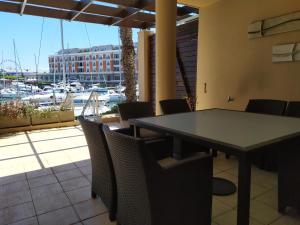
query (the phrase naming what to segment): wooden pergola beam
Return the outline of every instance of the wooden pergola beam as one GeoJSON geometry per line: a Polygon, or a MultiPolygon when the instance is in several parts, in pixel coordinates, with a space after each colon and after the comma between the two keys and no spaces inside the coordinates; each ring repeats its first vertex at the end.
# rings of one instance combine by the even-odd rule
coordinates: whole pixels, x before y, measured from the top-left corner
{"type": "MultiPolygon", "coordinates": [[[[0,11],[22,14],[24,14],[61,19],[73,21],[77,21],[102,24],[106,25],[125,26],[135,28],[146,29],[155,26],[155,14],[146,11],[155,11],[155,0],[79,0],[60,0],[62,1],[54,0],[10,0],[8,1],[0,0],[0,11]],[[115,7],[107,5],[96,4],[95,1],[119,5],[119,7],[115,7]]],[[[189,7],[178,7],[178,20],[190,16],[190,13],[197,12],[197,10],[189,7]]]]}
{"type": "MultiPolygon", "coordinates": [[[[138,9],[149,8],[149,9],[154,7],[154,11],[155,9],[155,0],[134,0],[136,1],[128,0],[95,0],[99,2],[104,2],[106,3],[118,5],[124,7],[129,7],[138,9]]],[[[151,11],[153,10],[148,10],[151,11]]]]}
{"type": "MultiPolygon", "coordinates": [[[[97,0],[95,1],[119,5],[125,7],[129,7],[138,9],[143,10],[152,11],[150,12],[155,12],[155,0],[134,0],[136,1],[128,0],[97,0]]],[[[184,6],[182,7],[178,7],[177,10],[177,15],[179,16],[183,16],[192,13],[198,13],[198,10],[188,6],[184,6]]]]}
{"type": "MultiPolygon", "coordinates": [[[[92,3],[89,7],[84,10],[85,13],[89,13],[99,15],[118,18],[118,19],[122,19],[130,15],[133,11],[137,10],[133,8],[117,8],[108,6],[93,4],[92,3]]],[[[27,0],[28,4],[46,7],[50,7],[58,9],[74,11],[79,12],[85,5],[81,2],[76,1],[72,0],[64,0],[59,2],[51,0],[27,0]]],[[[133,19],[149,23],[154,23],[155,21],[155,15],[152,14],[139,12],[136,15],[133,19]]],[[[9,0],[15,2],[20,3],[23,1],[21,0],[9,0]]],[[[73,13],[70,17],[74,16],[74,14],[73,13]]]]}
{"type": "MultiPolygon", "coordinates": [[[[36,16],[46,17],[53,18],[68,20],[69,20],[70,16],[70,11],[63,10],[59,10],[52,8],[38,7],[30,5],[27,4],[27,5],[24,11],[24,14],[36,16]]],[[[119,20],[117,19],[112,17],[108,17],[81,13],[74,21],[93,23],[99,24],[110,25],[119,20]]],[[[8,2],[1,2],[0,0],[0,11],[19,14],[20,8],[20,4],[16,4],[8,2]]],[[[144,29],[152,25],[141,21],[130,21],[126,23],[123,23],[123,26],[127,26],[128,27],[144,29]]]]}
{"type": "Polygon", "coordinates": [[[27,0],[24,0],[21,7],[20,15],[22,16],[24,12],[26,6],[27,0]]]}
{"type": "Polygon", "coordinates": [[[78,3],[82,5],[82,6],[80,10],[75,13],[74,14],[71,18],[70,21],[73,21],[74,20],[82,13],[90,6],[92,5],[93,1],[94,0],[83,0],[85,1],[81,1],[78,3]]]}

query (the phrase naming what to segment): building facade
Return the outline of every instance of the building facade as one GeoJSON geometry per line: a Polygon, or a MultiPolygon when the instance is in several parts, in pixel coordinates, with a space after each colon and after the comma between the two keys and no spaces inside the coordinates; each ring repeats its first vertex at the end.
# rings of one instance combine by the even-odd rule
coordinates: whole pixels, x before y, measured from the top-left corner
{"type": "MultiPolygon", "coordinates": [[[[103,46],[95,46],[91,48],[81,48],[65,49],[64,51],[60,50],[57,54],[49,56],[49,74],[40,75],[38,79],[42,81],[53,82],[55,77],[55,82],[60,82],[63,78],[63,67],[65,64],[65,69],[66,77],[67,81],[78,80],[79,82],[88,84],[95,83],[101,83],[106,85],[111,86],[122,83],[124,78],[123,75],[123,70],[121,64],[121,58],[122,52],[119,46],[113,45],[107,45],[103,46]],[[63,60],[63,54],[65,59],[65,63],[63,60]]],[[[137,75],[137,68],[138,64],[137,59],[137,46],[135,43],[135,50],[136,54],[135,61],[135,69],[137,75]]]]}

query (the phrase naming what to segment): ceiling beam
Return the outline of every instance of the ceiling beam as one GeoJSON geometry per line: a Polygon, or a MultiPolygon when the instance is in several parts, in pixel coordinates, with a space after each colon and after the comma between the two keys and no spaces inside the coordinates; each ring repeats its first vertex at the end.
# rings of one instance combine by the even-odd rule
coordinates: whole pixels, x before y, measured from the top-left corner
{"type": "MultiPolygon", "coordinates": [[[[70,16],[70,11],[63,10],[59,10],[52,8],[38,7],[30,5],[27,4],[26,9],[23,14],[29,15],[45,17],[60,19],[69,20],[70,16]]],[[[101,16],[97,15],[87,14],[81,13],[74,21],[93,23],[106,25],[110,25],[114,23],[118,20],[117,18],[101,16]]],[[[20,10],[20,4],[17,4],[9,2],[4,2],[0,1],[0,11],[19,14],[20,10]]],[[[124,26],[129,27],[144,29],[147,27],[151,26],[153,24],[146,23],[142,21],[127,21],[129,22],[123,24],[124,26]]]]}
{"type": "MultiPolygon", "coordinates": [[[[111,25],[117,25],[126,20],[127,20],[134,15],[135,15],[141,11],[140,9],[132,9],[130,13],[126,16],[122,18],[113,24],[111,25]]],[[[126,9],[123,10],[126,11],[126,9]]],[[[128,12],[128,9],[127,10],[128,12]]]]}
{"type": "Polygon", "coordinates": [[[121,6],[126,7],[136,8],[139,9],[151,6],[155,6],[155,0],[134,0],[136,1],[130,0],[96,0],[99,2],[103,2],[117,5],[121,6]]]}
{"type": "Polygon", "coordinates": [[[86,10],[89,6],[93,4],[93,0],[83,0],[82,2],[81,0],[78,4],[82,5],[81,9],[72,16],[70,20],[71,21],[75,20],[80,14],[86,10]]]}
{"type": "MultiPolygon", "coordinates": [[[[119,5],[125,7],[129,7],[133,8],[146,10],[148,11],[155,12],[155,0],[134,0],[136,1],[128,0],[97,0],[95,1],[119,5]]],[[[179,16],[183,16],[190,13],[197,13],[198,9],[193,8],[188,6],[185,6],[181,7],[177,7],[177,15],[179,16]]]]}
{"type": "MultiPolygon", "coordinates": [[[[155,0],[80,0],[82,1],[74,0],[64,0],[60,1],[56,0],[10,0],[8,1],[0,0],[1,6],[0,11],[6,11],[20,14],[21,15],[25,14],[62,19],[72,21],[77,21],[95,23],[107,25],[122,26],[145,29],[155,26],[155,13],[150,13],[145,11],[155,11],[155,0]],[[118,5],[120,7],[115,7],[104,4],[103,5],[93,3],[96,1],[109,3],[118,5]],[[19,8],[16,13],[15,8],[19,8]]],[[[197,9],[185,6],[177,8],[178,14],[177,20],[181,20],[190,16],[190,13],[198,13],[197,9]]]]}
{"type": "MultiPolygon", "coordinates": [[[[94,14],[106,16],[113,17],[120,19],[126,17],[131,14],[132,14],[132,12],[137,10],[138,9],[130,8],[119,8],[102,5],[95,4],[91,4],[84,12],[94,14]]],[[[72,0],[65,0],[57,2],[58,1],[48,0],[27,0],[27,4],[39,6],[50,7],[78,12],[78,11],[82,10],[83,6],[81,2],[76,1],[72,0]]],[[[137,12],[135,19],[141,21],[145,22],[152,23],[155,21],[155,15],[148,13],[139,12],[138,14],[137,12]]],[[[13,2],[21,3],[24,0],[9,0],[13,2]]],[[[71,14],[72,17],[75,14],[71,14]]]]}
{"type": "Polygon", "coordinates": [[[20,15],[22,16],[24,12],[26,6],[27,0],[24,0],[21,7],[20,15]]]}

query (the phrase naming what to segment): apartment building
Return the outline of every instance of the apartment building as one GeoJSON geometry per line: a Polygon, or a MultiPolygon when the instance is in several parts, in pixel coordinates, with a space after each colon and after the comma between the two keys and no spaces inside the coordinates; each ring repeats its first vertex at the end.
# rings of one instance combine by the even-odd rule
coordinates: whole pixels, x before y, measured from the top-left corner
{"type": "MultiPolygon", "coordinates": [[[[67,80],[77,80],[83,83],[104,83],[108,85],[113,85],[118,84],[123,81],[123,70],[121,64],[121,57],[122,51],[118,45],[105,45],[101,46],[96,46],[89,48],[77,48],[65,49],[64,51],[60,50],[57,54],[49,56],[49,74],[46,74],[40,77],[41,80],[46,81],[54,81],[54,75],[56,83],[57,82],[62,80],[63,72],[63,67],[65,64],[65,71],[67,80]],[[63,62],[63,54],[65,59],[63,62]]],[[[137,59],[137,45],[134,43],[136,55],[135,60],[135,68],[137,74],[137,68],[138,64],[137,59]]]]}

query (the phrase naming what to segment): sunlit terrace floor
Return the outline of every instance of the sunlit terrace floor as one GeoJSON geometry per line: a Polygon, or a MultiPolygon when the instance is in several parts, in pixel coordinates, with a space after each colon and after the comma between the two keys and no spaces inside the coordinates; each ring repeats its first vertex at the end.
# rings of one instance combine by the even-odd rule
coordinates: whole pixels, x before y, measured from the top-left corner
{"type": "MultiPolygon", "coordinates": [[[[86,142],[80,127],[64,128],[26,132],[0,137],[0,225],[12,224],[25,225],[65,225],[69,224],[100,225],[110,225],[115,224],[108,221],[107,211],[100,199],[94,200],[90,198],[91,178],[91,167],[86,142]]],[[[277,175],[273,173],[262,171],[253,167],[252,178],[251,225],[300,225],[300,214],[292,211],[286,215],[282,215],[277,212],[277,175]]],[[[237,194],[226,197],[213,197],[213,225],[234,225],[236,218],[236,204],[237,194]]],[[[214,172],[215,176],[227,178],[237,183],[237,163],[235,159],[226,160],[220,153],[214,162],[214,172]]]]}

